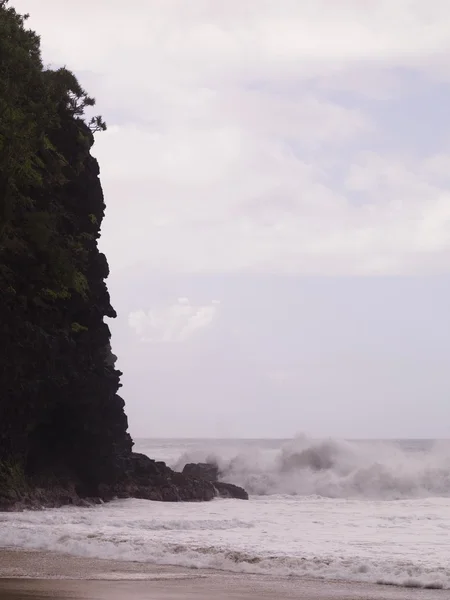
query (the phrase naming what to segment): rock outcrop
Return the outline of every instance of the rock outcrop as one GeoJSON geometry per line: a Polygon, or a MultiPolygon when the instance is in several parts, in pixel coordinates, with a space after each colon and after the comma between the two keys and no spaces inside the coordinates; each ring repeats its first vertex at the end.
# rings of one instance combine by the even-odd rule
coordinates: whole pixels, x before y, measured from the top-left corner
{"type": "Polygon", "coordinates": [[[116,368],[105,317],[116,317],[105,282],[109,272],[106,257],[99,251],[97,243],[105,208],[97,161],[90,154],[95,131],[106,128],[98,116],[86,123],[84,109],[94,104],[70,71],[45,69],[41,61],[39,36],[25,28],[25,19],[4,1],[0,0],[0,477],[0,509],[75,504],[131,496],[156,500],[211,500],[216,493],[212,482],[172,471],[164,464],[133,452],[123,400],[118,394],[121,373],[116,368]]]}
{"type": "MultiPolygon", "coordinates": [[[[125,482],[120,485],[117,491],[118,496],[132,497],[153,500],[174,502],[183,501],[205,501],[212,500],[216,495],[214,487],[210,482],[192,477],[173,471],[163,462],[157,462],[142,454],[132,453],[128,465],[125,482]]],[[[116,490],[110,490],[115,494],[116,490]]]]}
{"type": "Polygon", "coordinates": [[[219,480],[219,468],[217,464],[211,463],[189,463],[184,466],[182,473],[187,476],[196,478],[201,479],[215,483],[219,480]]]}
{"type": "Polygon", "coordinates": [[[222,498],[231,498],[243,500],[248,500],[249,496],[247,492],[242,488],[236,485],[220,481],[219,481],[214,484],[218,496],[222,498]]]}
{"type": "Polygon", "coordinates": [[[220,480],[221,476],[218,465],[211,463],[188,463],[183,469],[182,474],[188,477],[213,483],[217,496],[224,498],[232,498],[248,500],[248,493],[243,488],[220,480]]]}

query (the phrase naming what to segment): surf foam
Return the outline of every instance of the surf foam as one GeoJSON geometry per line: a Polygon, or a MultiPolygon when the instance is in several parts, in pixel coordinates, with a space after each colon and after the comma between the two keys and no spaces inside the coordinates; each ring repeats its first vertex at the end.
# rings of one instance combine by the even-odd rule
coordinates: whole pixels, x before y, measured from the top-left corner
{"type": "Polygon", "coordinates": [[[126,500],[91,509],[70,508],[0,515],[1,540],[0,546],[53,551],[86,557],[120,560],[257,574],[267,574],[279,577],[307,577],[378,583],[410,587],[450,588],[450,554],[446,543],[450,520],[450,507],[439,501],[408,501],[376,503],[305,499],[295,500],[280,497],[252,500],[247,503],[230,500],[219,500],[204,504],[163,505],[146,501],[126,500]]]}

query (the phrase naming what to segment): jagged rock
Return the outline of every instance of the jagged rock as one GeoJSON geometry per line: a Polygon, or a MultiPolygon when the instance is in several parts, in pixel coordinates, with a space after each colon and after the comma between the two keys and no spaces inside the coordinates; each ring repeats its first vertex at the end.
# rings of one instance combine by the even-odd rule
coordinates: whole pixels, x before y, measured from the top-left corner
{"type": "Polygon", "coordinates": [[[241,487],[231,484],[219,481],[219,469],[217,465],[213,463],[188,463],[183,469],[183,475],[196,478],[213,483],[213,484],[218,496],[225,498],[232,498],[248,500],[248,493],[241,487]]]}
{"type": "Polygon", "coordinates": [[[132,453],[128,459],[123,481],[114,486],[100,486],[99,492],[103,499],[108,500],[114,497],[132,497],[149,500],[174,502],[185,501],[208,501],[213,499],[216,494],[214,486],[211,482],[187,476],[172,470],[164,462],[152,460],[144,454],[132,453]]]}
{"type": "Polygon", "coordinates": [[[237,499],[248,500],[249,496],[247,492],[242,488],[233,484],[222,482],[215,482],[214,485],[217,491],[219,496],[223,498],[233,498],[237,499]]]}

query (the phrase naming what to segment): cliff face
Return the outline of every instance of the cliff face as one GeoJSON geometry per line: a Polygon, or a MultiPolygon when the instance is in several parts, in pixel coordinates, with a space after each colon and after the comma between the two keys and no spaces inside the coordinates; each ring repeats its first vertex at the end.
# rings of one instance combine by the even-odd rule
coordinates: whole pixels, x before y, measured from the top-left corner
{"type": "Polygon", "coordinates": [[[94,139],[93,132],[106,128],[100,116],[85,122],[85,108],[95,105],[69,70],[44,70],[41,60],[38,36],[25,28],[25,19],[0,0],[0,509],[49,506],[130,496],[164,501],[209,500],[218,495],[245,497],[232,486],[224,487],[200,477],[174,472],[163,463],[133,452],[122,398],[118,394],[121,373],[115,369],[106,317],[115,317],[105,282],[109,265],[97,245],[105,207],[97,163],[90,153],[94,139]]]}
{"type": "Polygon", "coordinates": [[[115,369],[110,346],[110,331],[103,318],[115,316],[105,283],[109,268],[105,256],[98,251],[97,241],[105,209],[97,161],[89,154],[94,139],[91,129],[99,128],[101,120],[95,119],[89,128],[82,117],[85,107],[94,104],[67,70],[49,71],[42,68],[37,35],[24,29],[24,20],[3,2],[0,6],[0,503],[29,494],[32,488],[59,489],[59,494],[97,496],[99,484],[113,484],[123,477],[125,458],[131,454],[132,441],[128,433],[123,401],[118,394],[120,372],[115,369]]]}

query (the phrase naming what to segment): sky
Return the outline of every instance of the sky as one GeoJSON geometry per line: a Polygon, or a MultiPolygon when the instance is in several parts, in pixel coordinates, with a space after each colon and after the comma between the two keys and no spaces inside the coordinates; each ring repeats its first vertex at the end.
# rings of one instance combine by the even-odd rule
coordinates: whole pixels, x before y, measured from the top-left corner
{"type": "Polygon", "coordinates": [[[108,286],[119,318],[110,323],[113,349],[118,358],[131,433],[136,437],[289,437],[301,432],[317,437],[450,437],[450,2],[444,0],[136,0],[126,3],[116,0],[11,0],[19,12],[30,12],[29,26],[40,33],[45,64],[71,68],[96,102],[109,128],[97,136],[93,152],[98,159],[107,208],[100,245],[110,264],[108,286]]]}

